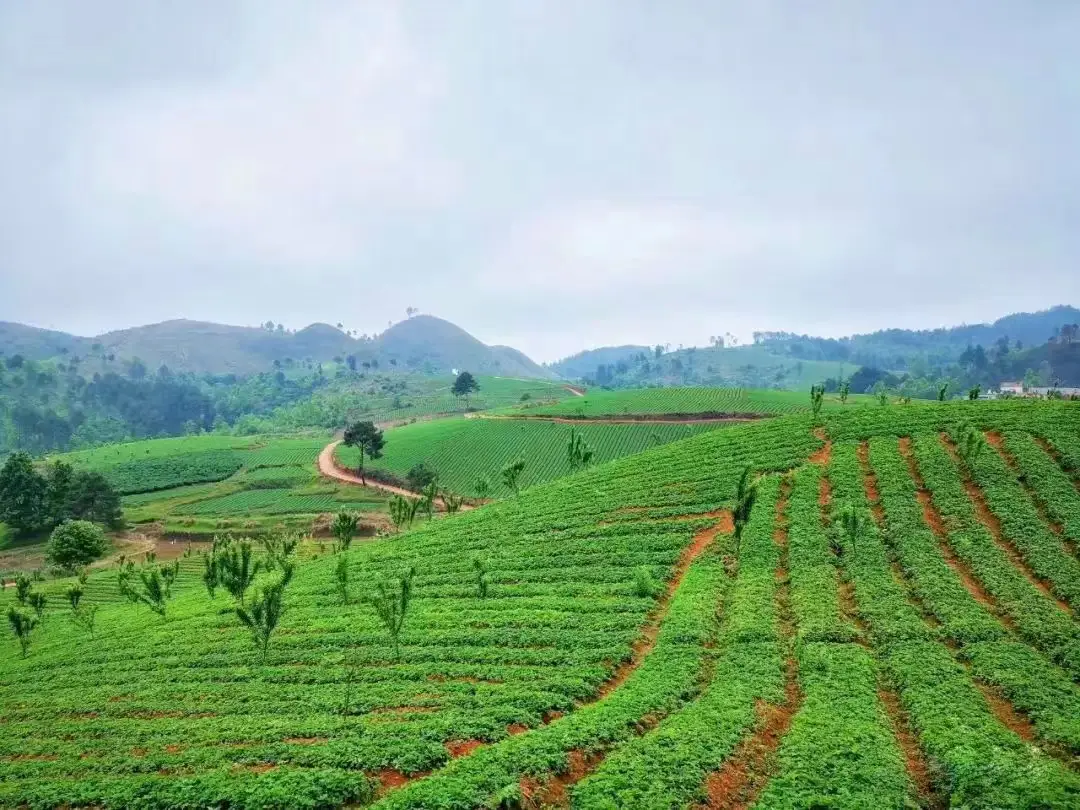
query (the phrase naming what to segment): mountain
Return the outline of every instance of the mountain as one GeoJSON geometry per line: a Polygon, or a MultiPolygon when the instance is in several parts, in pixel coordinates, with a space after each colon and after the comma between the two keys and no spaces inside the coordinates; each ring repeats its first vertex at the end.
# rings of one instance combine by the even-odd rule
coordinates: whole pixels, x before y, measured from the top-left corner
{"type": "Polygon", "coordinates": [[[151,372],[163,365],[176,372],[249,374],[273,369],[275,361],[303,361],[324,362],[355,355],[357,362],[377,362],[380,366],[442,374],[456,368],[483,374],[550,379],[556,375],[510,347],[485,345],[460,327],[433,316],[419,315],[394,325],[373,339],[357,339],[328,324],[316,323],[296,332],[274,331],[259,327],[245,327],[187,320],[175,320],[106,333],[95,337],[81,337],[14,323],[0,322],[0,354],[40,360],[60,355],[76,355],[82,358],[82,371],[114,370],[138,358],[151,372]]]}
{"type": "Polygon", "coordinates": [[[634,356],[642,354],[651,355],[653,351],[652,347],[633,345],[612,346],[595,349],[585,350],[573,355],[550,364],[549,368],[564,378],[576,380],[581,379],[594,373],[599,366],[611,366],[629,362],[634,356]]]}

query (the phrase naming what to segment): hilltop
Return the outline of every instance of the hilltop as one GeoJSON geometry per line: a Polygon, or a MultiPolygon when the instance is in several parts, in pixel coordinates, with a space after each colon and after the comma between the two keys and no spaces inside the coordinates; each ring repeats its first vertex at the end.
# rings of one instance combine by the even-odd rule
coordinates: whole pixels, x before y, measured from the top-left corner
{"type": "Polygon", "coordinates": [[[356,362],[433,374],[466,368],[476,373],[513,377],[548,379],[556,376],[512,347],[488,346],[454,324],[431,315],[417,315],[393,325],[373,338],[356,338],[329,324],[315,323],[296,332],[178,319],[86,337],[9,322],[0,322],[0,354],[42,360],[58,356],[81,356],[87,370],[139,360],[151,371],[164,365],[174,372],[245,375],[269,370],[286,361],[325,363],[352,355],[356,362]]]}

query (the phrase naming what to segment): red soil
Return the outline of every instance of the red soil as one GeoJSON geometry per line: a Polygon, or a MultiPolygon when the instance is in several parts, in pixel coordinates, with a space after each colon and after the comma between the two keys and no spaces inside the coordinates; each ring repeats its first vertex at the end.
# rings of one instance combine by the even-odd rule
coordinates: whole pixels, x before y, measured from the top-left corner
{"type": "Polygon", "coordinates": [[[831,457],[832,444],[825,431],[824,428],[816,428],[814,431],[814,436],[823,442],[823,446],[809,457],[809,463],[824,466],[829,464],[831,457]]]}
{"type": "Polygon", "coordinates": [[[463,741],[449,741],[443,744],[452,759],[470,754],[478,748],[486,744],[482,741],[478,740],[467,740],[463,741]]]}
{"type": "Polygon", "coordinates": [[[897,695],[889,689],[880,688],[878,694],[879,698],[892,724],[897,741],[904,756],[906,771],[921,801],[920,806],[934,810],[948,806],[947,800],[938,790],[931,775],[930,766],[919,745],[906,713],[901,706],[897,695]]]}

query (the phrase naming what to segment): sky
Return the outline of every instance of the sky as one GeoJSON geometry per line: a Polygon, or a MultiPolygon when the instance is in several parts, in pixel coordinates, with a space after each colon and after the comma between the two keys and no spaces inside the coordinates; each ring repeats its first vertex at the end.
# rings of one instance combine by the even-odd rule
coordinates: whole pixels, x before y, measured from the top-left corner
{"type": "Polygon", "coordinates": [[[544,362],[592,347],[625,343],[706,345],[712,335],[776,329],[833,336],[896,326],[919,328],[976,322],[1080,299],[1080,5],[1066,0],[939,0],[822,2],[674,0],[401,0],[184,0],[0,0],[0,318],[87,335],[176,317],[253,325],[272,319],[296,329],[320,320],[375,334],[413,308],[453,321],[486,342],[509,344],[544,362]]]}

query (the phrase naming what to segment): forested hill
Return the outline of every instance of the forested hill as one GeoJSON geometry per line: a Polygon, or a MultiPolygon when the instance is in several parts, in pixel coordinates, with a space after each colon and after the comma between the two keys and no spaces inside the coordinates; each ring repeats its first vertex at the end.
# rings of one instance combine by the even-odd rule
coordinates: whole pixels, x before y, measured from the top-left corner
{"type": "Polygon", "coordinates": [[[392,326],[378,336],[355,336],[327,324],[313,324],[294,333],[270,322],[260,327],[244,327],[186,320],[176,320],[112,332],[90,338],[13,323],[0,322],[0,355],[9,358],[16,356],[31,360],[61,358],[79,363],[85,375],[126,370],[136,362],[152,373],[164,366],[173,372],[201,374],[248,374],[268,371],[295,363],[323,363],[353,357],[352,364],[429,373],[445,373],[456,368],[466,368],[476,373],[515,377],[550,378],[555,375],[511,347],[488,346],[453,324],[433,316],[417,315],[392,326]]]}

